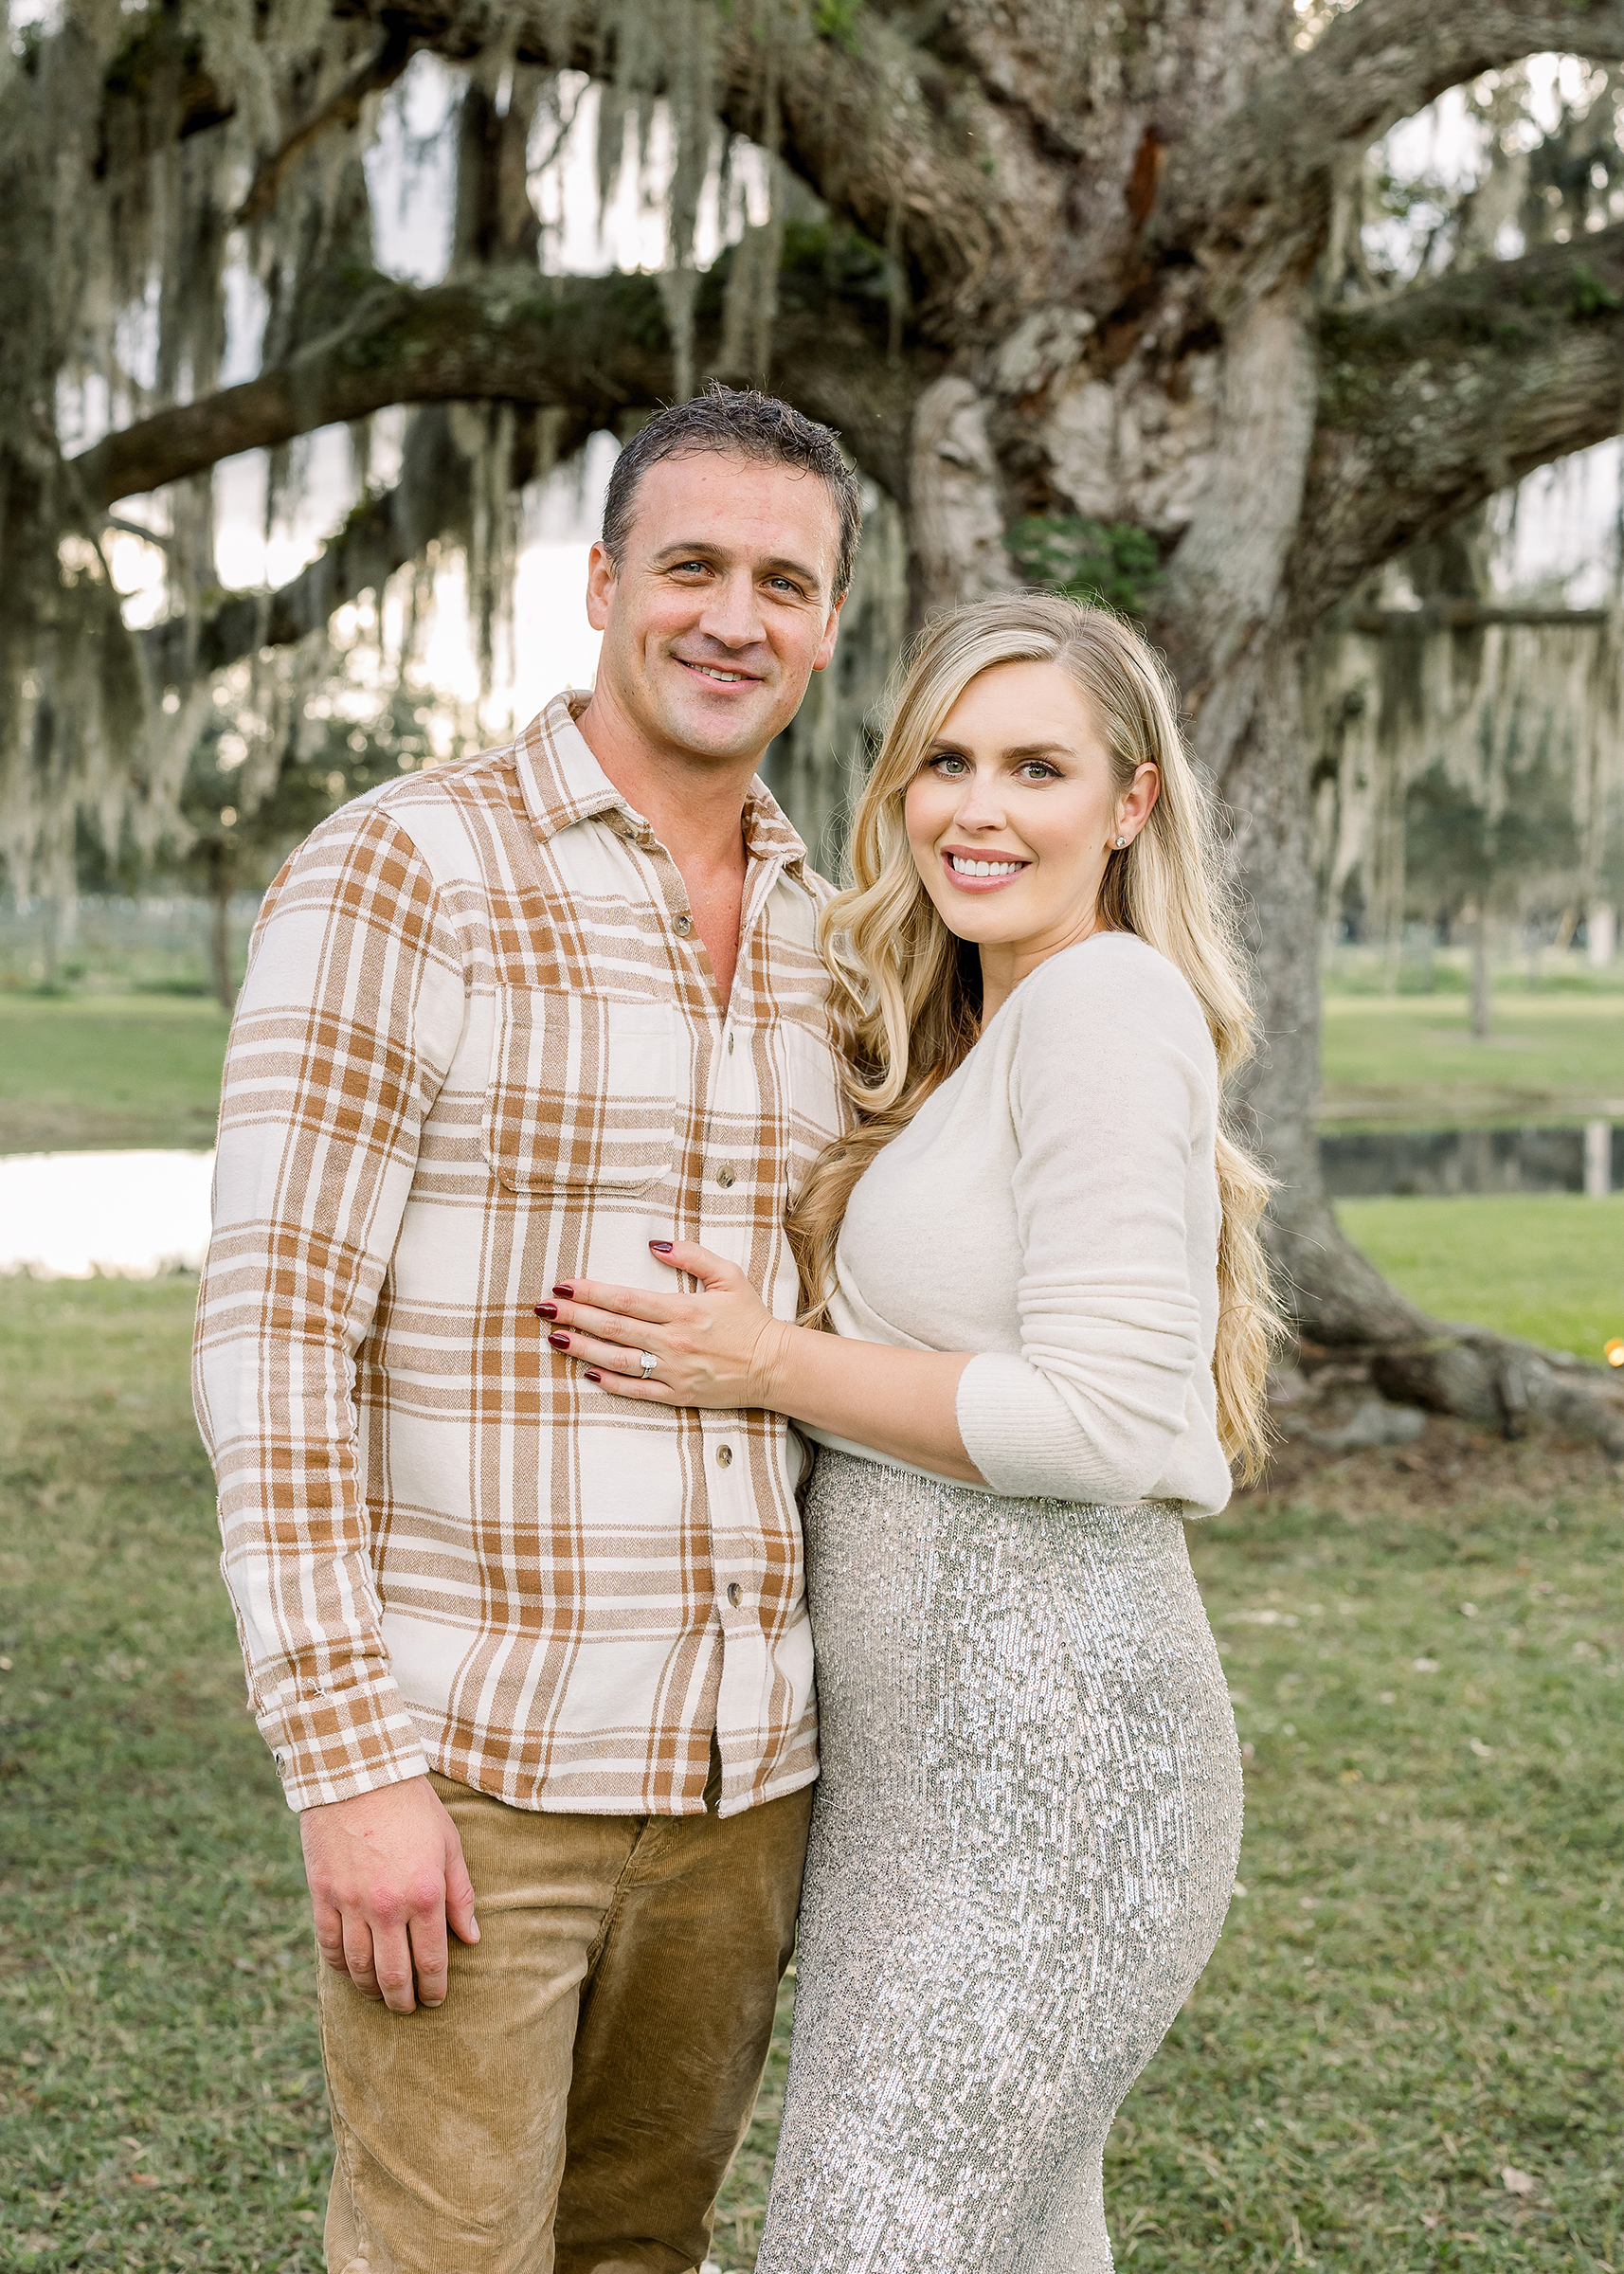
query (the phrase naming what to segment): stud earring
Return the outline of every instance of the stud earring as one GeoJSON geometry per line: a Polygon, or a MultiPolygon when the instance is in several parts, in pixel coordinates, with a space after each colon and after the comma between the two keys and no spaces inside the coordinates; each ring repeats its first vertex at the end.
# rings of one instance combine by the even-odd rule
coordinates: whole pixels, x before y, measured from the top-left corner
{"type": "Polygon", "coordinates": [[[1118,836],[1115,840],[1115,849],[1125,849],[1129,841],[1126,836],[1118,836]]]}

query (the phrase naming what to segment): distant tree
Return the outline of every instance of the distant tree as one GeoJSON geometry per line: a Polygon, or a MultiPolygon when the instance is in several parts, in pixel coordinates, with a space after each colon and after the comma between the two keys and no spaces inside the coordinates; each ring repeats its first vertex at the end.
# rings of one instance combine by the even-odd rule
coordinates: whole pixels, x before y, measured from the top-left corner
{"type": "Polygon", "coordinates": [[[1407,788],[1404,818],[1406,875],[1412,896],[1430,911],[1468,923],[1471,944],[1471,1032],[1487,1039],[1492,1023],[1489,952],[1490,921],[1525,901],[1530,886],[1576,867],[1579,850],[1570,793],[1541,751],[1528,764],[1508,766],[1494,790],[1460,780],[1439,760],[1407,788]]]}
{"type": "Polygon", "coordinates": [[[179,799],[182,819],[193,833],[190,843],[173,863],[173,874],[206,896],[210,906],[210,974],[215,992],[227,1012],[234,1006],[239,981],[231,962],[228,917],[233,895],[268,885],[289,853],[321,821],[355,796],[431,760],[428,699],[402,687],[386,696],[382,710],[352,716],[339,695],[324,694],[302,705],[262,770],[250,770],[229,712],[208,723],[193,748],[179,799]],[[264,796],[255,798],[255,773],[271,777],[264,796]]]}

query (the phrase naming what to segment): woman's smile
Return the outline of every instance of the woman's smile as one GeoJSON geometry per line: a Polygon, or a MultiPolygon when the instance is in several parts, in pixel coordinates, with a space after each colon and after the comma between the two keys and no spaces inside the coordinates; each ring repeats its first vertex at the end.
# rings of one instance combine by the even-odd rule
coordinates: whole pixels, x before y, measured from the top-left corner
{"type": "Polygon", "coordinates": [[[1015,881],[1033,865],[1029,858],[1002,852],[979,851],[959,845],[949,845],[942,849],[941,859],[946,874],[954,889],[970,893],[983,894],[1003,889],[1015,881]]]}

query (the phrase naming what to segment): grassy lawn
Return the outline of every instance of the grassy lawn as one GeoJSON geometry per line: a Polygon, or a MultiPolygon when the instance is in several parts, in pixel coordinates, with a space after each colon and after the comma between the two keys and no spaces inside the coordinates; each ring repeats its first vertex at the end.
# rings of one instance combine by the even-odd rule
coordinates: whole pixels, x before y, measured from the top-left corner
{"type": "Polygon", "coordinates": [[[160,1146],[207,1149],[213,1143],[220,1080],[228,1021],[213,999],[179,995],[46,996],[0,991],[0,1153],[160,1146]]]}
{"type": "Polygon", "coordinates": [[[1324,1004],[1322,1119],[1336,1126],[1434,1127],[1583,1118],[1592,1114],[1624,1117],[1624,994],[1551,993],[1497,996],[1491,1036],[1482,1042],[1471,1038],[1468,1002],[1455,995],[1377,998],[1328,995],[1324,1004]]]}
{"type": "MultiPolygon", "coordinates": [[[[1148,2274],[1271,2274],[1300,2264],[1362,2273],[1620,2268],[1624,2117],[1615,2016],[1624,1847],[1616,1723],[1624,1652],[1619,1489],[1590,1458],[1542,1440],[1502,1447],[1435,1422],[1418,1446],[1301,1471],[1192,1536],[1249,1751],[1243,1886],[1218,1954],[1116,2128],[1107,2175],[1119,2263],[1148,2274]]],[[[246,1709],[184,1375],[192,1290],[189,1282],[37,1284],[0,1279],[0,1762],[7,1826],[0,1883],[0,2182],[16,2267],[316,2274],[328,2154],[296,1831],[246,1709]]],[[[774,2130],[770,2089],[724,2200],[714,2255],[729,2269],[749,2267],[774,2130]]]]}
{"type": "MultiPolygon", "coordinates": [[[[1575,1118],[1606,1111],[1624,1119],[1624,994],[1507,994],[1496,1000],[1494,1036],[1481,1044],[1470,1037],[1468,1006],[1458,996],[1380,998],[1331,995],[1325,1004],[1323,1120],[1335,1127],[1433,1127],[1575,1118]]],[[[180,995],[35,995],[0,990],[0,1151],[210,1144],[227,1021],[213,999],[180,995]]]]}
{"type": "Polygon", "coordinates": [[[1622,1192],[1603,1200],[1570,1194],[1379,1198],[1340,1200],[1336,1212],[1344,1230],[1403,1293],[1438,1318],[1469,1321],[1600,1363],[1607,1339],[1624,1334],[1624,1196],[1622,1192]]]}

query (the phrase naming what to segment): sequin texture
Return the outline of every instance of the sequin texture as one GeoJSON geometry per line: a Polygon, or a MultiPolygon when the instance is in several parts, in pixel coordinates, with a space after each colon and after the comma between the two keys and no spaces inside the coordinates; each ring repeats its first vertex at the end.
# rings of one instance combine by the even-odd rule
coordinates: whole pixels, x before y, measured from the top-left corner
{"type": "Polygon", "coordinates": [[[1105,2274],[1112,2263],[1102,2203],[1101,2151],[1115,2110],[1160,2041],[1216,1944],[1236,1878],[1241,1818],[1240,1757],[1224,1679],[1174,1508],[1002,1499],[824,1449],[808,1495],[806,1533],[823,1768],[813,1816],[797,1958],[797,2007],[785,2120],[757,2274],[1105,2274]]]}

